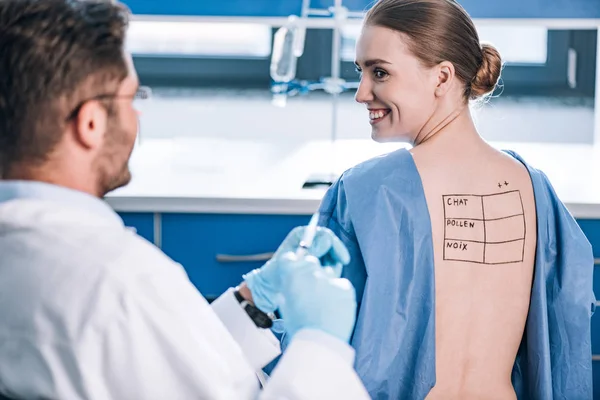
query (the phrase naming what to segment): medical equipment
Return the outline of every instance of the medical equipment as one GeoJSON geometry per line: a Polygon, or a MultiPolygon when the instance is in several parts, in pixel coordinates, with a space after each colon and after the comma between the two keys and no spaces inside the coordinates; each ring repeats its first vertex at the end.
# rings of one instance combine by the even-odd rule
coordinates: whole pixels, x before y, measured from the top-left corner
{"type": "Polygon", "coordinates": [[[289,16],[288,23],[277,31],[274,37],[273,52],[270,67],[270,73],[272,78],[277,82],[287,83],[295,78],[297,55],[296,57],[295,46],[298,26],[297,25],[298,20],[296,16],[289,16]]]}
{"type": "Polygon", "coordinates": [[[297,17],[292,15],[288,19],[288,23],[282,27],[278,29],[274,37],[272,56],[270,67],[270,73],[271,77],[277,84],[273,89],[273,104],[283,107],[286,103],[286,93],[288,89],[288,85],[296,76],[297,59],[302,55],[304,47],[305,28],[300,25],[297,17]]]}
{"type": "Polygon", "coordinates": [[[310,8],[310,0],[303,0],[300,19],[293,15],[288,18],[288,22],[276,32],[273,45],[270,71],[273,82],[271,88],[274,97],[273,104],[280,106],[286,106],[285,97],[303,94],[316,90],[323,90],[328,93],[334,95],[334,104],[336,95],[348,89],[354,89],[358,86],[358,82],[347,82],[340,77],[341,48],[341,30],[345,22],[350,18],[364,18],[364,12],[352,12],[342,5],[342,0],[334,0],[334,5],[326,9],[310,8]],[[332,33],[331,77],[322,77],[319,81],[296,80],[296,68],[297,58],[303,55],[307,21],[310,17],[316,17],[320,19],[329,18],[333,20],[332,33]]]}
{"type": "Polygon", "coordinates": [[[294,28],[285,25],[276,32],[274,39],[273,53],[270,68],[271,77],[277,82],[288,83],[295,77],[296,69],[296,63],[297,59],[294,54],[293,50],[294,34],[294,28]]]}
{"type": "Polygon", "coordinates": [[[304,233],[295,254],[296,254],[297,258],[305,257],[308,253],[309,248],[311,247],[317,231],[319,217],[319,213],[315,213],[311,218],[308,225],[304,231],[304,233]]]}

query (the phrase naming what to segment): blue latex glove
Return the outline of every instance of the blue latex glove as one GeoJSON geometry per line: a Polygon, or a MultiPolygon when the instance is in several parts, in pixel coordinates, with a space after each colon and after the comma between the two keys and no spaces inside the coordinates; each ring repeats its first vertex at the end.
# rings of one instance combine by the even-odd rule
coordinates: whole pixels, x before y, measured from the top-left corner
{"type": "Polygon", "coordinates": [[[316,329],[329,334],[345,342],[349,341],[355,324],[357,303],[354,287],[347,279],[339,278],[339,274],[331,267],[322,267],[317,259],[310,256],[298,259],[294,253],[287,253],[280,258],[280,265],[283,301],[280,307],[280,311],[285,322],[286,332],[292,338],[300,329],[316,329]]]}
{"type": "MultiPolygon", "coordinates": [[[[288,252],[295,252],[299,245],[306,227],[298,227],[291,231],[270,260],[260,268],[252,271],[243,277],[251,293],[255,306],[265,313],[270,313],[278,309],[282,301],[281,292],[281,257],[288,252]]],[[[339,277],[342,270],[342,266],[347,264],[350,260],[349,252],[339,238],[328,229],[323,227],[319,227],[308,253],[321,260],[323,266],[328,267],[339,277]]]]}

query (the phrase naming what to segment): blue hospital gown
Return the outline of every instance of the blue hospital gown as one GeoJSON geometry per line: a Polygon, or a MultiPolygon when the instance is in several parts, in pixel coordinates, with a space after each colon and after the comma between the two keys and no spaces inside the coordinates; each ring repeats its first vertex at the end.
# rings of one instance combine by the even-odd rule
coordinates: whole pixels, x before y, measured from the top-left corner
{"type": "MultiPolygon", "coordinates": [[[[360,304],[356,326],[351,343],[356,350],[356,369],[373,399],[424,399],[435,384],[435,313],[434,264],[431,224],[423,187],[411,154],[404,149],[362,163],[345,172],[327,192],[320,207],[320,225],[329,227],[340,237],[351,252],[352,260],[343,273],[355,286],[360,304]]],[[[513,369],[512,380],[518,399],[562,399],[575,400],[592,399],[592,379],[590,321],[595,302],[592,287],[593,259],[591,246],[576,222],[558,198],[545,174],[527,165],[516,153],[507,152],[527,166],[533,184],[537,214],[537,250],[530,306],[524,335],[513,369]]]]}

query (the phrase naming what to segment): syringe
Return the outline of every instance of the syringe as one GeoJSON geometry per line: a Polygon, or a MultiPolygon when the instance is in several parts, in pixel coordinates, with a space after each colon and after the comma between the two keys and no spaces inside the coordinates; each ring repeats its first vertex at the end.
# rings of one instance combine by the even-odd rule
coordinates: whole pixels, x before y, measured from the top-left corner
{"type": "Polygon", "coordinates": [[[319,213],[315,213],[312,217],[307,227],[306,227],[298,248],[295,253],[298,258],[306,256],[310,247],[311,247],[317,232],[319,216],[319,213]]]}

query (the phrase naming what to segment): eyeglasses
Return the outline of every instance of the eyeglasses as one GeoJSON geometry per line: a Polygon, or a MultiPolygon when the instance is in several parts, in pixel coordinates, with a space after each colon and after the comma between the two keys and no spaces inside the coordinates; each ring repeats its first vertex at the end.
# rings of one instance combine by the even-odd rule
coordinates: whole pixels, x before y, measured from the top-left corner
{"type": "Polygon", "coordinates": [[[100,94],[84,100],[77,105],[68,115],[65,121],[67,122],[73,119],[77,116],[81,109],[87,102],[96,100],[111,99],[121,99],[119,98],[138,100],[149,100],[152,96],[152,91],[150,87],[140,86],[134,94],[130,95],[117,95],[116,93],[108,94],[100,94]]]}

